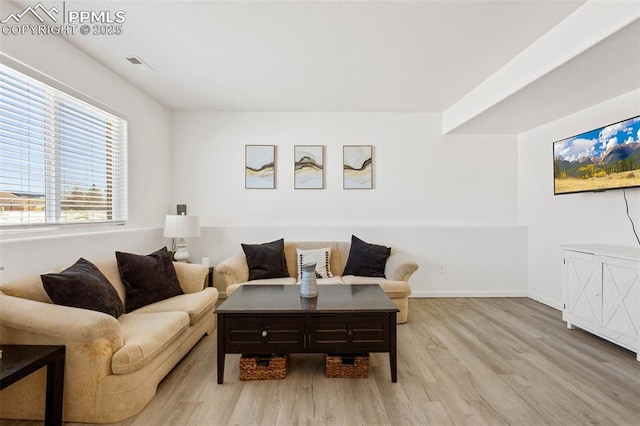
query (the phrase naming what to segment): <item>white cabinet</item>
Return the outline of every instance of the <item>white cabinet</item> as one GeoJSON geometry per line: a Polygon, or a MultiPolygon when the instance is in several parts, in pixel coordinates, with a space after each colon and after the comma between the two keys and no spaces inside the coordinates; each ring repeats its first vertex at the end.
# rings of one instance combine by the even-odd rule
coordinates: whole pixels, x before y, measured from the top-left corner
{"type": "Polygon", "coordinates": [[[572,329],[576,326],[635,352],[640,362],[640,249],[601,245],[564,245],[564,262],[563,291],[564,299],[563,318],[567,323],[567,327],[572,329]]]}

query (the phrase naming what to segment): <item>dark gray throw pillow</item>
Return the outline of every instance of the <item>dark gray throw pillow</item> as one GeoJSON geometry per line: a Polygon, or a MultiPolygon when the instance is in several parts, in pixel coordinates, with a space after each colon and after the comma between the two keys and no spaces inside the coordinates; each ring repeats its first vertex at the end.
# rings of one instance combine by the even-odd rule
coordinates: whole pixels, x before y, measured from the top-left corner
{"type": "Polygon", "coordinates": [[[389,247],[366,243],[352,234],[350,251],[343,275],[352,275],[366,277],[376,277],[385,278],[385,268],[387,259],[390,255],[391,248],[389,247]]]}
{"type": "Polygon", "coordinates": [[[51,273],[41,275],[44,288],[48,295],[55,304],[92,310],[105,313],[117,318],[124,312],[124,306],[115,289],[98,268],[86,259],[80,258],[76,263],[60,273],[55,274],[51,273]]]}
{"type": "Polygon", "coordinates": [[[272,242],[254,245],[250,244],[241,244],[246,257],[249,270],[249,280],[289,277],[284,250],[284,239],[280,239],[272,242]]]}
{"type": "Polygon", "coordinates": [[[172,297],[183,294],[168,250],[164,247],[146,256],[115,251],[120,276],[125,289],[125,312],[130,312],[141,307],[172,297]]]}

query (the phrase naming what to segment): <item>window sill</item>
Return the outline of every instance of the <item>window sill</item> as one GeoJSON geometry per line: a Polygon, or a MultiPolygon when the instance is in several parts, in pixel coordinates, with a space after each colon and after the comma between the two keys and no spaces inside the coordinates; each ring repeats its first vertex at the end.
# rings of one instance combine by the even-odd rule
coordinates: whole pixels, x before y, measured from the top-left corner
{"type": "Polygon", "coordinates": [[[158,229],[162,226],[142,228],[130,228],[123,224],[103,224],[95,225],[51,226],[32,228],[17,228],[0,230],[0,244],[6,243],[19,242],[38,240],[54,239],[87,235],[95,235],[158,229]]]}

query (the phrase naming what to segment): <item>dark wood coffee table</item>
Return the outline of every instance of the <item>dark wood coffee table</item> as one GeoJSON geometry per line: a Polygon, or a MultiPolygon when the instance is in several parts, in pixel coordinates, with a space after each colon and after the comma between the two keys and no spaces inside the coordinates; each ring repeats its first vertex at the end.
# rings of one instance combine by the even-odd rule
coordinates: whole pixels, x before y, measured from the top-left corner
{"type": "Polygon", "coordinates": [[[0,345],[2,351],[2,358],[0,362],[0,390],[5,388],[45,366],[47,367],[45,418],[45,425],[62,425],[63,399],[65,346],[58,345],[54,346],[42,345],[0,345]]]}
{"type": "Polygon", "coordinates": [[[217,351],[218,383],[223,384],[225,357],[227,353],[253,353],[262,354],[285,353],[341,353],[388,352],[392,382],[397,382],[397,354],[396,315],[399,310],[377,284],[364,285],[318,285],[318,298],[310,299],[301,298],[299,285],[243,285],[216,309],[218,316],[218,346],[217,351]]]}

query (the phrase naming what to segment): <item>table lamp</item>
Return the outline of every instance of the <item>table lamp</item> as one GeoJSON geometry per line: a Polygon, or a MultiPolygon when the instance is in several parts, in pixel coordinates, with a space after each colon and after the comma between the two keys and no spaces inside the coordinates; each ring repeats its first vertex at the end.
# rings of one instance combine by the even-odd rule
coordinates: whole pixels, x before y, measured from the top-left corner
{"type": "Polygon", "coordinates": [[[177,238],[179,239],[176,245],[176,251],[174,255],[174,260],[181,262],[185,262],[189,259],[189,254],[186,248],[185,238],[200,237],[200,229],[199,218],[198,216],[176,215],[166,215],[165,221],[164,232],[163,236],[166,238],[177,238]]]}

